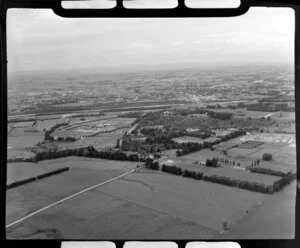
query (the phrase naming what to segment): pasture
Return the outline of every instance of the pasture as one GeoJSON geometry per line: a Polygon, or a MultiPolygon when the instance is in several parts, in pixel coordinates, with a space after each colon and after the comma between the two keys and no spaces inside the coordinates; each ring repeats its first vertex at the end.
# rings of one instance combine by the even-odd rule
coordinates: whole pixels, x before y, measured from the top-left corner
{"type": "Polygon", "coordinates": [[[250,213],[242,220],[238,223],[230,227],[229,231],[216,237],[218,239],[295,239],[295,229],[296,189],[296,180],[281,191],[273,195],[268,195],[260,206],[250,213]]]}
{"type": "Polygon", "coordinates": [[[45,168],[35,165],[37,164],[24,162],[19,162],[17,163],[7,163],[7,184],[21,180],[26,179],[33,177],[35,177],[41,174],[45,173],[49,171],[45,168]]]}
{"type": "MultiPolygon", "coordinates": [[[[138,163],[132,162],[111,161],[111,160],[94,159],[79,157],[66,157],[66,158],[47,160],[36,163],[35,166],[41,170],[49,171],[65,167],[71,168],[68,172],[25,185],[7,191],[7,212],[6,210],[7,222],[9,223],[21,217],[30,212],[60,199],[64,197],[77,192],[88,186],[107,180],[134,169],[138,163]]],[[[24,164],[25,166],[29,164],[24,164]]]]}
{"type": "Polygon", "coordinates": [[[227,221],[233,223],[243,216],[246,210],[253,207],[265,198],[262,194],[245,191],[236,188],[226,187],[219,185],[202,181],[197,181],[163,173],[156,173],[152,174],[141,171],[137,173],[131,174],[126,177],[109,184],[103,186],[96,189],[96,191],[139,204],[148,208],[157,210],[179,218],[199,224],[209,229],[220,231],[222,228],[222,221],[227,221]]]}
{"type": "MultiPolygon", "coordinates": [[[[253,209],[264,200],[265,194],[255,193],[202,181],[197,181],[153,171],[143,170],[99,187],[34,216],[15,226],[8,228],[6,237],[23,238],[52,238],[53,234],[57,238],[98,238],[125,239],[156,238],[161,239],[165,238],[172,239],[213,238],[222,229],[222,221],[226,220],[233,224],[245,217],[246,210],[253,209]]],[[[115,176],[126,168],[127,172],[135,163],[104,161],[97,166],[94,160],[88,159],[83,161],[61,159],[55,162],[44,161],[39,164],[49,167],[73,165],[68,173],[58,175],[30,184],[18,187],[8,191],[7,202],[7,224],[23,216],[27,213],[51,203],[90,185],[103,181],[115,176]]]]}
{"type": "Polygon", "coordinates": [[[55,118],[57,119],[52,119],[38,120],[35,126],[39,131],[51,130],[50,129],[50,128],[57,124],[62,123],[68,123],[69,119],[67,118],[55,118]]]}

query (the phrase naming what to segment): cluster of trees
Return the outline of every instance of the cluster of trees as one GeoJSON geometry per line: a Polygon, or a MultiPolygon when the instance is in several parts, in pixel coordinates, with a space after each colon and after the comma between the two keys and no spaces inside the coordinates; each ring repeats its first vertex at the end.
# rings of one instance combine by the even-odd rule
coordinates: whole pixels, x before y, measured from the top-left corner
{"type": "Polygon", "coordinates": [[[203,173],[199,172],[191,171],[186,169],[182,171],[183,170],[179,167],[174,166],[170,166],[163,164],[162,167],[162,171],[165,172],[176,175],[182,175],[184,177],[193,178],[197,180],[201,180],[203,177],[203,173]]]}
{"type": "Polygon", "coordinates": [[[272,154],[266,153],[264,153],[262,157],[262,160],[267,161],[273,160],[272,159],[272,154]]]}
{"type": "Polygon", "coordinates": [[[43,160],[53,159],[58,158],[72,156],[80,156],[94,158],[98,158],[111,160],[128,161],[145,161],[141,157],[136,154],[127,154],[118,150],[96,150],[93,146],[89,146],[84,148],[70,149],[60,150],[50,151],[46,151],[37,153],[35,157],[27,160],[28,161],[35,162],[43,160]]]}
{"type": "Polygon", "coordinates": [[[205,176],[202,178],[206,181],[212,182],[225,185],[234,187],[238,187],[244,189],[257,192],[266,193],[273,193],[273,187],[271,186],[267,186],[264,184],[257,183],[253,182],[249,182],[236,179],[233,179],[221,176],[214,175],[212,176],[205,176]]]}
{"type": "Polygon", "coordinates": [[[159,170],[159,164],[156,160],[154,163],[153,159],[149,158],[148,157],[145,161],[145,168],[155,170],[159,170]]]}
{"type": "Polygon", "coordinates": [[[253,167],[250,166],[246,167],[246,170],[248,170],[254,173],[264,174],[269,175],[282,177],[287,174],[286,173],[279,171],[274,170],[266,168],[258,167],[253,167]]]}
{"type": "Polygon", "coordinates": [[[182,150],[178,150],[177,149],[176,154],[178,157],[194,152],[198,151],[204,148],[203,144],[192,142],[188,142],[190,143],[184,143],[178,144],[178,147],[182,150]]]}
{"type": "Polygon", "coordinates": [[[211,111],[207,111],[207,115],[211,117],[212,118],[214,118],[222,120],[230,120],[232,118],[233,114],[234,113],[226,112],[219,112],[211,111]]]}
{"type": "Polygon", "coordinates": [[[68,123],[59,123],[55,125],[50,128],[50,130],[46,130],[44,136],[44,140],[46,140],[53,141],[54,140],[52,136],[51,137],[51,133],[53,133],[57,128],[68,125],[68,123]]]}
{"type": "Polygon", "coordinates": [[[144,154],[154,153],[158,153],[164,150],[171,149],[176,145],[176,143],[172,141],[174,143],[155,143],[153,142],[149,143],[139,140],[134,140],[129,136],[123,136],[121,146],[120,146],[120,142],[118,142],[118,147],[116,148],[120,147],[123,152],[124,151],[132,151],[144,154]]]}
{"type": "Polygon", "coordinates": [[[212,158],[211,160],[209,159],[206,160],[206,162],[205,166],[208,167],[217,167],[218,165],[218,159],[216,158],[212,158]]]}
{"type": "Polygon", "coordinates": [[[206,108],[211,109],[220,109],[223,107],[219,104],[213,104],[211,105],[207,105],[206,108]]]}
{"type": "Polygon", "coordinates": [[[182,169],[179,167],[174,166],[170,166],[163,164],[162,167],[162,171],[165,172],[176,175],[182,175],[182,169]]]}

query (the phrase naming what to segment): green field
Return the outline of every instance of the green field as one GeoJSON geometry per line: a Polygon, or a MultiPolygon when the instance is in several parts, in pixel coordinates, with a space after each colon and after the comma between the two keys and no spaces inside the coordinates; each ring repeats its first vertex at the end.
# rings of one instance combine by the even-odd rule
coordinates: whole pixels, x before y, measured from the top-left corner
{"type": "Polygon", "coordinates": [[[43,140],[44,136],[44,134],[40,132],[25,132],[23,128],[15,128],[15,129],[11,131],[8,135],[7,148],[7,158],[10,159],[19,157],[28,158],[34,156],[34,153],[30,152],[29,148],[34,146],[39,142],[43,140]]]}
{"type": "MultiPolygon", "coordinates": [[[[243,218],[247,210],[254,208],[263,201],[265,195],[202,181],[197,181],[158,172],[143,170],[97,188],[37,215],[7,230],[7,236],[17,238],[50,238],[54,236],[60,238],[110,238],[115,239],[163,238],[175,239],[182,238],[213,238],[222,228],[222,221],[226,220],[233,224],[243,218]]],[[[62,174],[33,183],[9,190],[7,198],[7,224],[30,212],[97,182],[106,180],[116,175],[120,167],[132,167],[132,164],[122,165],[122,161],[111,165],[104,160],[105,168],[101,169],[92,161],[84,161],[86,169],[76,161],[60,161],[59,165],[64,166],[76,164],[68,173],[62,174]]],[[[52,168],[57,164],[44,161],[43,165],[52,168]]]]}
{"type": "Polygon", "coordinates": [[[36,165],[37,164],[31,163],[21,162],[23,163],[7,163],[7,184],[21,180],[26,179],[33,177],[35,177],[41,174],[48,172],[49,170],[46,169],[36,165]]]}
{"type": "Polygon", "coordinates": [[[232,239],[230,240],[239,239],[295,239],[295,219],[296,187],[296,182],[293,182],[282,190],[274,195],[268,195],[260,206],[253,211],[249,212],[248,216],[230,228],[228,232],[217,236],[218,239],[232,239]]]}

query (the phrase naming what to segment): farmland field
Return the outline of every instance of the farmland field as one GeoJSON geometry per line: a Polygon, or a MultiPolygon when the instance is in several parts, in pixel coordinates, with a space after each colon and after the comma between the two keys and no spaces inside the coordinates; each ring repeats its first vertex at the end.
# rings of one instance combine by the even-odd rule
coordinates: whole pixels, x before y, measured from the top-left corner
{"type": "Polygon", "coordinates": [[[48,172],[48,170],[37,165],[33,163],[29,163],[24,162],[20,163],[8,163],[7,166],[7,184],[17,181],[30,178],[31,177],[35,177],[46,172],[48,172]]]}
{"type": "Polygon", "coordinates": [[[292,182],[292,183],[282,190],[274,195],[268,195],[260,206],[253,211],[241,221],[235,225],[231,227],[229,231],[221,235],[218,235],[217,238],[224,239],[293,239],[295,236],[295,220],[296,187],[296,182],[292,182]]]}
{"type": "MultiPolygon", "coordinates": [[[[159,172],[151,172],[147,170],[143,170],[110,183],[106,184],[35,216],[9,229],[7,233],[8,237],[28,238],[41,237],[48,238],[52,236],[68,238],[76,237],[95,238],[130,238],[134,239],[149,238],[212,238],[222,229],[222,221],[226,220],[233,224],[244,217],[246,210],[251,210],[263,201],[265,195],[206,182],[187,179],[159,172]],[[75,221],[77,226],[72,227],[75,221]],[[40,234],[36,230],[41,230],[40,234]]],[[[61,198],[66,195],[106,178],[108,174],[112,177],[122,162],[114,165],[108,165],[100,171],[93,161],[83,165],[73,161],[60,161],[60,166],[75,164],[68,173],[45,179],[36,183],[10,190],[8,195],[7,214],[7,221],[10,222],[27,213],[61,198]],[[87,165],[87,170],[81,170],[87,165]],[[89,169],[93,167],[93,174],[89,169]],[[59,187],[61,191],[54,190],[59,187]],[[90,181],[85,180],[87,176],[90,181]]],[[[58,163],[52,164],[45,160],[44,166],[52,166],[58,163]]]]}
{"type": "Polygon", "coordinates": [[[50,171],[64,167],[69,167],[70,169],[67,173],[63,173],[55,176],[14,188],[7,191],[7,210],[6,214],[8,223],[9,223],[23,216],[27,213],[51,203],[94,184],[110,179],[133,169],[138,164],[134,162],[127,162],[111,161],[99,159],[95,159],[72,157],[68,157],[66,158],[50,160],[39,162],[35,165],[42,170],[50,171]]]}
{"type": "Polygon", "coordinates": [[[44,134],[40,132],[25,132],[24,129],[20,128],[15,128],[8,134],[7,147],[7,158],[10,159],[18,157],[22,157],[27,158],[31,157],[35,154],[31,152],[27,149],[27,148],[35,146],[38,142],[42,141],[44,137],[44,134]]]}
{"type": "Polygon", "coordinates": [[[48,130],[55,125],[59,123],[68,123],[69,119],[65,118],[59,118],[55,119],[43,120],[38,120],[36,124],[36,128],[40,131],[48,130]]]}
{"type": "Polygon", "coordinates": [[[86,137],[82,139],[80,139],[74,142],[54,142],[58,148],[66,148],[73,149],[82,147],[93,146],[97,149],[98,148],[115,147],[118,138],[121,138],[122,134],[118,133],[101,133],[94,137],[86,137]]]}

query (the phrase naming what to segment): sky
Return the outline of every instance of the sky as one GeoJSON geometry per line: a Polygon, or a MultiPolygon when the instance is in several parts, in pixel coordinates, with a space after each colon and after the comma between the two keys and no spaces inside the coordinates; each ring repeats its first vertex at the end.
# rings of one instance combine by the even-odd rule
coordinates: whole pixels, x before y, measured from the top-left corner
{"type": "MultiPolygon", "coordinates": [[[[192,64],[212,65],[219,64],[233,65],[250,64],[292,64],[294,60],[294,10],[287,8],[251,8],[244,16],[225,18],[158,18],[134,18],[130,19],[96,18],[73,19],[56,16],[52,10],[34,9],[9,9],[7,23],[8,72],[56,70],[66,69],[89,68],[154,67],[159,67],[165,64],[169,65],[192,64]]],[[[107,0],[102,0],[105,6],[107,0]]],[[[139,0],[142,7],[144,2],[139,0]]]]}

